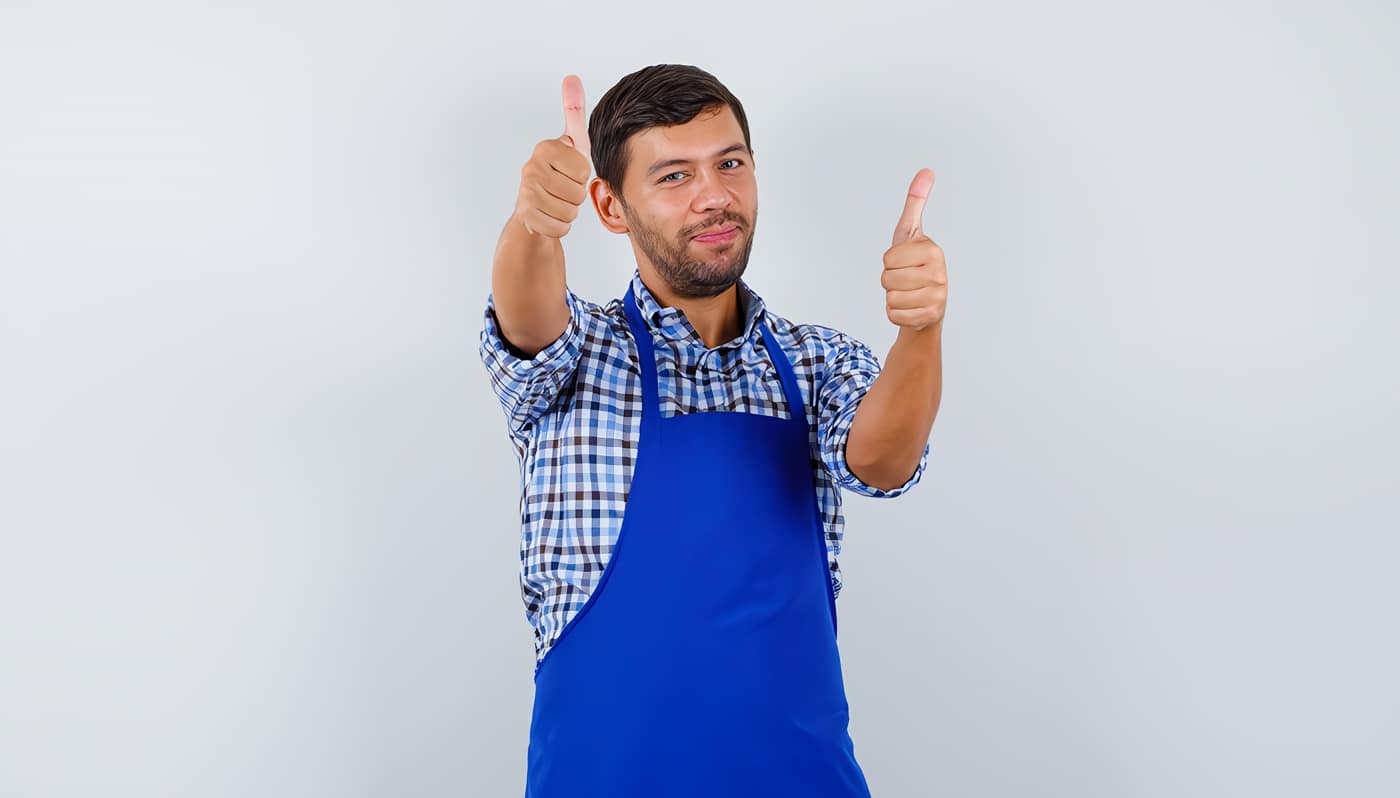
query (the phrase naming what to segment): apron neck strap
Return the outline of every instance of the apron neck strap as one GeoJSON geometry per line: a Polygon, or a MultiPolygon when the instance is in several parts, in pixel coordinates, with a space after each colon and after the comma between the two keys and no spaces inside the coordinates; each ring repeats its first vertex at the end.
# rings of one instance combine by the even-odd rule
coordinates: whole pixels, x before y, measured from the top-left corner
{"type": "MultiPolygon", "coordinates": [[[[643,432],[660,422],[658,382],[654,347],[650,327],[645,323],[629,283],[623,301],[630,329],[637,346],[643,386],[643,432]]],[[[773,334],[761,319],[758,328],[770,358],[779,372],[784,388],[790,420],[796,426],[800,425],[804,430],[808,427],[804,405],[791,363],[773,334]]]]}

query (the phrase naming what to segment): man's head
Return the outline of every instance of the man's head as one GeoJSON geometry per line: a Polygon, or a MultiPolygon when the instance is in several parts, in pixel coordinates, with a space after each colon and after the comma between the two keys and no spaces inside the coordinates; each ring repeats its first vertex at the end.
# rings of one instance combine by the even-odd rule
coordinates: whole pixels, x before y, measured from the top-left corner
{"type": "Polygon", "coordinates": [[[640,265],[649,263],[677,296],[712,297],[730,288],[746,270],[757,214],[757,188],[747,120],[741,102],[711,74],[694,66],[662,64],[646,67],[624,77],[603,96],[590,115],[588,131],[596,177],[588,189],[600,218],[609,231],[629,233],[640,265]],[[738,228],[728,240],[706,241],[695,237],[706,230],[738,228]]]}

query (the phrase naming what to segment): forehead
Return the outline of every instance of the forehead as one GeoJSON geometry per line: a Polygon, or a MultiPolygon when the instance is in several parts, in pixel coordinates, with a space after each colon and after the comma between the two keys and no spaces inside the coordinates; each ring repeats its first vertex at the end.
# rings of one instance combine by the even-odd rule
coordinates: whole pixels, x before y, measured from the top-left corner
{"type": "Polygon", "coordinates": [[[719,107],[718,112],[713,109],[703,111],[687,123],[671,126],[659,126],[648,128],[633,135],[629,142],[631,154],[628,169],[629,176],[647,177],[647,172],[656,162],[675,159],[694,161],[708,160],[717,151],[731,144],[744,144],[743,130],[728,104],[719,107]]]}

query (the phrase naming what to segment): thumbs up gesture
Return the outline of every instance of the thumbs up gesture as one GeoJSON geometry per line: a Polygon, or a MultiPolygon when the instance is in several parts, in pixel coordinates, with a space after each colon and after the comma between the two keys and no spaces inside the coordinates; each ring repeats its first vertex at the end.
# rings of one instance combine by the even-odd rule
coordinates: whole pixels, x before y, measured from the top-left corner
{"type": "Polygon", "coordinates": [[[897,224],[892,245],[883,255],[884,266],[881,281],[886,291],[886,309],[889,320],[902,328],[923,331],[941,324],[944,317],[947,295],[947,278],[944,254],[940,247],[923,233],[922,212],[934,181],[934,171],[925,168],[916,173],[909,190],[901,218],[897,224]]]}
{"type": "Polygon", "coordinates": [[[514,214],[531,234],[560,239],[570,230],[579,208],[588,199],[587,182],[592,169],[582,82],[576,75],[568,75],[563,79],[562,92],[565,132],[560,137],[540,141],[521,171],[521,181],[514,214]]]}

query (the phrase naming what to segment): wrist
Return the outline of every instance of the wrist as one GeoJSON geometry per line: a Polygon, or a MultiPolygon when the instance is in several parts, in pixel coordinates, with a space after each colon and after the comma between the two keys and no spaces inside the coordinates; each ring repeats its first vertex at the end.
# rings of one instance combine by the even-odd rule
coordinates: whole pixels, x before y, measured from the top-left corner
{"type": "Polygon", "coordinates": [[[941,342],[941,338],[943,327],[943,319],[922,328],[917,328],[906,326],[901,326],[897,336],[897,341],[906,341],[912,344],[922,346],[938,346],[941,342]]]}

